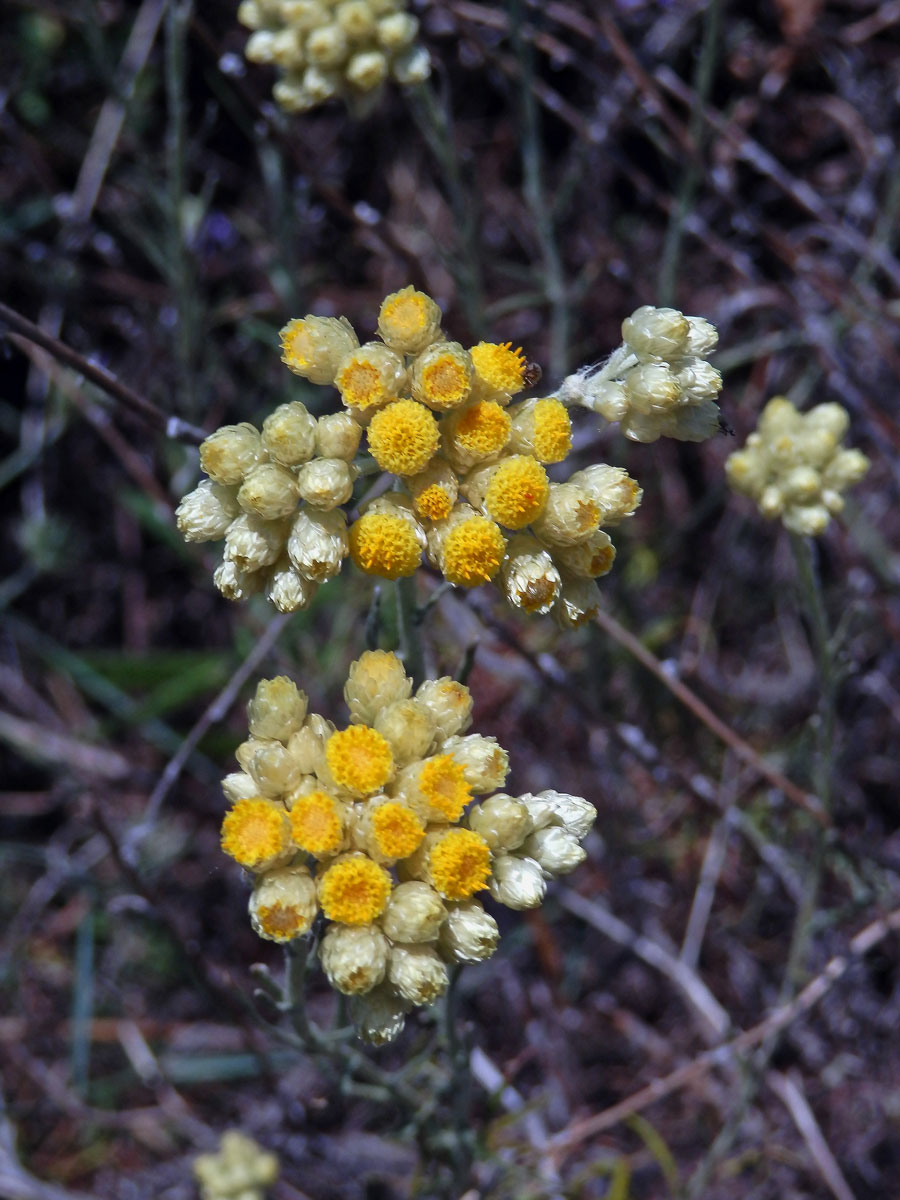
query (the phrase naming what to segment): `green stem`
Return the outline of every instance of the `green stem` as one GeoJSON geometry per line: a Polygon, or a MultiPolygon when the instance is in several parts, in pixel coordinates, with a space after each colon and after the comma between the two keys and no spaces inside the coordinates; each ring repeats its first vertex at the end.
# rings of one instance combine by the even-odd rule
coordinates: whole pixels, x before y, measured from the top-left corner
{"type": "Polygon", "coordinates": [[[398,579],[394,584],[397,614],[397,622],[399,649],[406,670],[417,686],[424,678],[424,658],[421,634],[422,615],[417,605],[415,576],[398,579]]]}

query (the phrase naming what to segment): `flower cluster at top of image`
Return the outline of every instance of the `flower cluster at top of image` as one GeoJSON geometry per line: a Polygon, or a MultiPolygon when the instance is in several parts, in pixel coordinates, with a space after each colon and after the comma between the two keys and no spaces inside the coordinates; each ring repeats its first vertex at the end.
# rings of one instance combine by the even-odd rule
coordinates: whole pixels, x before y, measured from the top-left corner
{"type": "Polygon", "coordinates": [[[616,553],[607,530],[634,513],[643,492],[623,468],[597,462],[554,482],[546,467],[565,462],[572,447],[569,405],[580,405],[620,423],[627,437],[647,441],[664,434],[694,441],[718,428],[719,374],[701,357],[715,346],[715,330],[708,322],[667,309],[642,307],[623,323],[624,344],[600,368],[587,368],[564,380],[556,395],[516,400],[536,374],[521,351],[506,343],[481,342],[468,348],[444,336],[437,302],[410,286],[387,296],[380,307],[377,338],[362,344],[346,318],[309,315],[290,321],[281,332],[283,360],[293,373],[338,390],[344,408],[316,419],[299,400],[283,404],[266,418],[260,430],[248,423],[221,427],[200,448],[201,465],[209,478],[181,501],[176,518],[186,541],[225,540],[224,557],[213,579],[229,599],[242,600],[262,589],[280,612],[296,611],[309,605],[319,585],[338,574],[347,555],[365,573],[393,580],[414,574],[424,557],[451,584],[469,589],[493,581],[511,608],[531,614],[550,614],[562,628],[575,628],[597,612],[597,579],[610,570],[616,553]],[[352,523],[347,512],[362,465],[394,475],[396,489],[362,502],[352,523]],[[358,455],[364,432],[369,459],[358,455]]]}
{"type": "Polygon", "coordinates": [[[308,712],[307,698],[286,675],[261,681],[248,708],[250,736],[236,751],[241,770],[226,777],[222,787],[231,806],[222,823],[222,849],[256,877],[249,905],[252,926],[261,937],[284,944],[309,933],[320,911],[327,923],[319,948],[320,963],[332,987],[351,998],[351,1016],[361,1037],[378,1044],[396,1037],[410,1008],[432,1004],[448,987],[448,965],[482,961],[494,953],[500,932],[476,897],[487,890],[495,901],[514,909],[534,908],[543,901],[547,879],[572,871],[586,856],[581,844],[594,822],[597,810],[585,799],[552,790],[515,797],[499,792],[508,774],[508,756],[494,738],[465,733],[471,723],[472,699],[468,688],[448,677],[424,681],[416,691],[398,656],[378,650],[365,652],[351,666],[344,691],[351,723],[340,730],[320,715],[308,712]]]}
{"type": "Polygon", "coordinates": [[[388,80],[404,85],[420,84],[430,75],[431,63],[428,51],[416,42],[419,20],[407,11],[403,0],[243,0],[238,9],[238,20],[252,32],[245,48],[245,57],[254,63],[275,65],[283,73],[273,87],[273,97],[283,110],[293,113],[306,111],[340,96],[359,116],[375,103],[388,80]]]}

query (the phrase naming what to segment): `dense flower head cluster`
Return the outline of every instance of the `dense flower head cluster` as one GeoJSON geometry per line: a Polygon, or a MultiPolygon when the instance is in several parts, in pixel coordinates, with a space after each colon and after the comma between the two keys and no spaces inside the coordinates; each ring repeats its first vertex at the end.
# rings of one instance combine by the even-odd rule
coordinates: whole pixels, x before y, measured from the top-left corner
{"type": "Polygon", "coordinates": [[[492,581],[512,608],[531,614],[550,614],[561,627],[574,628],[594,614],[600,597],[594,580],[609,572],[616,553],[607,530],[634,513],[643,492],[622,468],[596,463],[559,481],[551,479],[546,468],[564,462],[572,447],[570,414],[557,396],[520,398],[532,376],[525,355],[509,343],[482,342],[467,348],[442,333],[440,308],[432,298],[410,286],[387,296],[380,307],[377,336],[363,344],[346,318],[310,315],[290,321],[281,332],[282,359],[291,371],[315,384],[337,388],[344,410],[314,420],[299,402],[283,405],[266,419],[261,432],[246,424],[219,429],[201,446],[201,463],[210,478],[181,502],[178,524],[187,540],[226,539],[224,562],[215,575],[218,587],[230,598],[241,599],[262,588],[283,612],[307,606],[319,583],[337,574],[346,555],[364,572],[392,580],[413,575],[425,558],[451,584],[469,589],[492,581]],[[363,504],[351,524],[345,514],[357,468],[353,461],[362,437],[376,467],[395,477],[395,490],[363,504]]]}
{"type": "Polygon", "coordinates": [[[718,396],[722,386],[722,376],[705,358],[716,348],[718,337],[715,327],[702,317],[686,316],[676,309],[646,305],[636,310],[622,325],[623,344],[602,364],[586,367],[564,380],[558,395],[566,404],[577,404],[598,413],[611,422],[619,422],[622,433],[635,442],[650,443],[663,436],[685,441],[704,441],[719,429],[718,396]]]}
{"type": "Polygon", "coordinates": [[[801,414],[788,399],[779,396],[770,400],[761,414],[757,429],[748,438],[745,448],[730,455],[726,462],[726,474],[731,488],[754,499],[763,516],[771,519],[780,518],[787,529],[797,534],[817,536],[824,531],[832,516],[844,509],[843,492],[862,478],[868,469],[869,461],[861,451],[842,447],[841,442],[849,427],[849,414],[837,403],[820,404],[801,414]]]}
{"type": "Polygon", "coordinates": [[[276,1182],[279,1172],[278,1157],[274,1154],[265,1150],[252,1139],[237,1130],[228,1130],[222,1136],[218,1152],[198,1156],[193,1162],[193,1173],[198,1182],[203,1200],[263,1200],[266,1189],[276,1182]]]}
{"type": "Polygon", "coordinates": [[[306,695],[286,676],[261,681],[248,708],[250,736],[236,751],[241,770],[226,777],[222,785],[230,806],[222,825],[221,848],[256,877],[248,911],[259,936],[281,943],[309,934],[320,912],[325,925],[319,948],[320,964],[333,987],[352,998],[351,1010],[361,1036],[377,1043],[395,1037],[411,1007],[430,1004],[447,988],[447,965],[487,959],[499,939],[497,924],[477,899],[483,891],[511,909],[533,908],[542,902],[548,879],[572,870],[586,857],[581,845],[597,814],[587,800],[554,791],[513,797],[500,792],[508,771],[508,756],[493,738],[468,733],[473,703],[468,689],[448,677],[425,681],[416,691],[396,654],[370,650],[352,664],[344,691],[351,722],[343,729],[308,711],[306,695]]]}
{"type": "Polygon", "coordinates": [[[241,23],[252,31],[244,52],[251,62],[276,65],[282,73],[272,92],[276,102],[288,112],[303,112],[340,96],[360,112],[375,101],[388,80],[406,85],[423,82],[430,75],[430,56],[424,47],[416,43],[419,21],[406,10],[405,0],[242,0],[237,13],[241,23]]]}

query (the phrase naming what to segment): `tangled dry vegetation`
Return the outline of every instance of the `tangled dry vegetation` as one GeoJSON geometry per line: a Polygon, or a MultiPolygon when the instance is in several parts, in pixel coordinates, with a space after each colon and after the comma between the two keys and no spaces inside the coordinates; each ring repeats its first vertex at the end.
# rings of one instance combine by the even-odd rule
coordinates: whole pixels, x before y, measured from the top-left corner
{"type": "MultiPolygon", "coordinates": [[[[13,0],[0,14],[0,275],[3,279],[3,561],[0,683],[2,904],[0,1194],[18,1199],[193,1197],[190,1161],[237,1127],[280,1156],[276,1200],[451,1195],[426,1172],[391,1111],[262,1033],[249,1006],[252,962],[280,963],[246,922],[247,886],[219,851],[220,778],[246,728],[243,708],[257,676],[287,673],[301,682],[316,710],[336,715],[348,663],[360,653],[373,580],[348,570],[294,617],[227,603],[209,584],[212,562],[176,534],[173,507],[198,479],[196,440],[226,421],[261,421],[281,401],[330,402],[280,368],[276,331],[302,312],[343,315],[367,330],[384,294],[412,282],[438,298],[458,339],[510,341],[543,366],[545,395],[572,369],[615,348],[622,318],[641,303],[674,304],[719,326],[723,415],[738,437],[641,446],[577,422],[573,459],[621,463],[644,487],[642,508],[620,533],[598,623],[563,635],[544,617],[524,622],[479,594],[444,593],[430,614],[425,659],[434,674],[471,669],[477,728],[510,750],[515,793],[558,787],[591,799],[599,813],[585,864],[534,913],[501,915],[502,951],[462,976],[459,1002],[472,1081],[473,1197],[832,1197],[880,1200],[900,1193],[898,725],[900,721],[897,396],[900,173],[895,101],[900,73],[896,4],[779,0],[767,5],[437,1],[414,5],[435,72],[426,89],[387,90],[377,108],[353,118],[338,104],[289,118],[271,107],[272,71],[244,63],[235,5],[202,0],[13,0]],[[786,533],[726,490],[723,462],[775,393],[801,406],[839,400],[872,470],[798,571],[786,533]],[[800,598],[803,566],[822,578],[828,653],[800,598]]],[[[451,1106],[427,1016],[377,1055],[388,1068],[415,1064],[441,1113],[451,1106]]],[[[310,1000],[314,1015],[333,1004],[324,982],[310,1000]]]]}

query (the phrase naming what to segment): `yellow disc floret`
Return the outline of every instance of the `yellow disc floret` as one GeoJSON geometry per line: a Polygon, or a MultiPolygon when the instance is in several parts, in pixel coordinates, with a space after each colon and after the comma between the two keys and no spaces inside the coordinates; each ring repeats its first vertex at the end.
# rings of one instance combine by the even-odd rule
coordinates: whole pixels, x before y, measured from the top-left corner
{"type": "Polygon", "coordinates": [[[447,518],[452,510],[455,499],[441,483],[437,482],[428,486],[415,497],[414,506],[419,515],[433,521],[439,521],[447,518]]]}
{"type": "Polygon", "coordinates": [[[448,411],[463,403],[470,393],[473,373],[471,357],[458,342],[433,342],[414,362],[412,372],[412,388],[415,398],[435,410],[448,411]]]}
{"type": "Polygon", "coordinates": [[[391,801],[379,806],[372,816],[372,832],[376,846],[385,858],[399,859],[408,857],[419,847],[425,835],[425,828],[413,811],[400,802],[391,801]]]}
{"type": "Polygon", "coordinates": [[[485,888],[490,875],[490,852],[487,842],[478,834],[473,831],[464,829],[451,829],[438,840],[430,850],[428,862],[432,882],[436,890],[448,900],[462,900],[485,888]]]}
{"type": "Polygon", "coordinates": [[[378,330],[384,341],[399,352],[408,353],[418,353],[436,337],[440,329],[441,312],[435,301],[426,294],[410,286],[388,295],[382,303],[378,320],[378,330]]]}
{"type": "Polygon", "coordinates": [[[376,731],[365,725],[354,725],[345,730],[335,732],[329,739],[325,748],[327,765],[336,782],[358,796],[368,796],[378,791],[392,776],[394,767],[393,756],[389,743],[376,731]]]}
{"type": "Polygon", "coordinates": [[[274,903],[276,904],[259,906],[254,913],[261,935],[276,942],[285,942],[306,933],[311,925],[305,912],[297,906],[274,903]]]}
{"type": "Polygon", "coordinates": [[[365,925],[371,923],[384,911],[391,893],[392,885],[391,877],[385,869],[363,854],[354,854],[338,860],[325,871],[319,880],[318,889],[319,902],[327,919],[349,925],[365,925]]]}
{"type": "Polygon", "coordinates": [[[492,389],[512,395],[522,390],[525,380],[526,360],[521,348],[513,350],[509,342],[501,344],[482,342],[470,349],[472,358],[478,378],[492,389]]]}
{"type": "Polygon", "coordinates": [[[502,562],[506,547],[506,541],[497,525],[487,518],[477,515],[458,522],[449,532],[443,542],[441,560],[442,571],[447,581],[458,586],[473,587],[486,583],[496,575],[502,562]]]}
{"type": "Polygon", "coordinates": [[[501,462],[493,473],[485,494],[484,503],[489,513],[499,524],[511,529],[521,529],[539,517],[545,506],[549,490],[549,483],[544,467],[529,455],[512,455],[501,462]]]}
{"type": "Polygon", "coordinates": [[[239,800],[225,816],[221,830],[221,845],[223,850],[243,866],[252,870],[270,862],[288,849],[290,842],[290,830],[284,809],[279,805],[261,797],[239,800]]]}
{"type": "Polygon", "coordinates": [[[349,547],[352,560],[363,571],[389,579],[396,579],[414,574],[421,560],[422,548],[409,521],[400,516],[383,513],[366,513],[349,528],[349,547]]]}
{"type": "Polygon", "coordinates": [[[369,362],[363,360],[353,362],[341,371],[337,381],[345,403],[349,406],[360,408],[370,407],[384,401],[384,391],[380,372],[369,362]]]}
{"type": "Polygon", "coordinates": [[[480,401],[472,405],[463,412],[455,426],[453,440],[464,450],[480,458],[485,458],[502,450],[509,437],[511,422],[510,416],[501,405],[494,401],[480,401]]]}
{"type": "Polygon", "coordinates": [[[432,815],[435,819],[439,816],[450,822],[458,821],[472,796],[471,790],[466,782],[463,768],[449,755],[439,755],[424,762],[418,776],[418,789],[433,811],[432,815]]]}
{"type": "Polygon", "coordinates": [[[297,799],[290,810],[289,817],[292,839],[299,848],[317,856],[333,854],[340,848],[343,836],[343,824],[340,808],[332,796],[322,791],[315,791],[297,799]]]}
{"type": "Polygon", "coordinates": [[[534,429],[533,440],[535,457],[542,463],[553,463],[562,462],[567,456],[572,447],[571,421],[566,407],[556,397],[537,400],[533,411],[534,429]]]}
{"type": "Polygon", "coordinates": [[[385,471],[404,476],[416,474],[424,470],[436,452],[440,438],[438,423],[430,410],[422,404],[410,399],[397,400],[374,415],[367,431],[369,449],[379,466],[385,471]]]}

